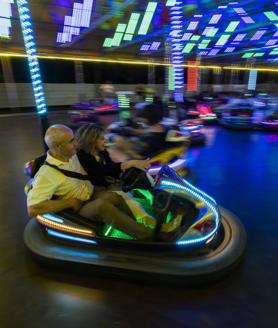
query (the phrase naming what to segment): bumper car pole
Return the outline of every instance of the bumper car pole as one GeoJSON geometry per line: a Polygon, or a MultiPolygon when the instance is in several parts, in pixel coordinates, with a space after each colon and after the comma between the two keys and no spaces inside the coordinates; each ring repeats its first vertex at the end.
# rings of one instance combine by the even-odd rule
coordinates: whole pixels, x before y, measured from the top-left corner
{"type": "Polygon", "coordinates": [[[40,128],[42,140],[43,145],[45,152],[49,149],[48,148],[44,141],[44,138],[47,128],[48,130],[49,124],[48,116],[47,112],[43,114],[39,114],[39,118],[40,128]]]}

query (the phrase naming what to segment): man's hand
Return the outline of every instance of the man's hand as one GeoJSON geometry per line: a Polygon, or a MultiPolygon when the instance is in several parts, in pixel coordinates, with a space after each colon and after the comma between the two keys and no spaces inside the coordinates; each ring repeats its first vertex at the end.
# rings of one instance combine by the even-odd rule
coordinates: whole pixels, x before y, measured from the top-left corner
{"type": "Polygon", "coordinates": [[[82,207],[83,203],[80,199],[72,198],[70,199],[51,200],[47,200],[34,205],[28,207],[28,215],[32,217],[41,214],[52,212],[58,212],[62,210],[70,208],[74,211],[77,212],[82,207]]]}
{"type": "Polygon", "coordinates": [[[75,198],[71,198],[73,199],[69,199],[69,208],[71,208],[74,212],[78,212],[83,205],[83,201],[80,201],[82,200],[75,198]]]}

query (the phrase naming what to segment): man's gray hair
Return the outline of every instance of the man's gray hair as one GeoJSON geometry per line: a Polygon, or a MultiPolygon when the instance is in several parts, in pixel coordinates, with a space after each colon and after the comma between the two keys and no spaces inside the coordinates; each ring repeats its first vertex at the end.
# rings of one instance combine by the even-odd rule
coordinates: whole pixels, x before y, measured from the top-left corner
{"type": "Polygon", "coordinates": [[[48,147],[51,149],[56,145],[64,141],[65,134],[69,132],[72,133],[72,130],[68,127],[64,125],[60,124],[57,124],[50,126],[47,130],[45,134],[44,140],[48,147]]]}

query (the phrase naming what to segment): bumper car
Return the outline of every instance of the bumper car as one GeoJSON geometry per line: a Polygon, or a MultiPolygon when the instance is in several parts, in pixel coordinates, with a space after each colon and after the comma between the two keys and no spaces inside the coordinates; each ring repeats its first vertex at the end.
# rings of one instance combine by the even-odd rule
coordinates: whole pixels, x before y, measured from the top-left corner
{"type": "Polygon", "coordinates": [[[179,122],[175,119],[171,118],[163,118],[162,122],[160,123],[163,125],[168,129],[175,128],[182,132],[185,137],[186,135],[189,142],[189,145],[201,145],[205,143],[206,142],[206,138],[205,134],[201,132],[201,128],[203,127],[203,121],[200,119],[189,119],[183,120],[179,122]]]}
{"type": "MultiPolygon", "coordinates": [[[[159,151],[153,154],[150,159],[150,167],[148,172],[151,176],[155,176],[163,166],[167,165],[179,174],[188,178],[193,179],[191,170],[187,166],[187,162],[185,158],[185,154],[187,147],[190,142],[190,135],[186,133],[181,133],[179,130],[170,129],[167,133],[164,147],[159,151]]],[[[124,123],[120,121],[116,121],[107,127],[108,134],[107,132],[106,137],[107,143],[110,147],[114,146],[113,138],[117,135],[122,135],[126,137],[130,137],[128,127],[124,123]]]]}
{"type": "Polygon", "coordinates": [[[199,119],[186,119],[188,120],[184,120],[179,123],[179,129],[184,132],[188,132],[190,136],[189,138],[190,142],[190,145],[201,145],[205,143],[206,142],[206,138],[205,134],[201,132],[201,128],[203,127],[203,120],[199,119]]]}
{"type": "Polygon", "coordinates": [[[89,100],[88,102],[82,103],[76,103],[71,105],[75,110],[75,112],[81,111],[81,114],[83,110],[93,111],[93,113],[102,114],[107,113],[111,113],[119,111],[118,105],[116,101],[113,99],[111,99],[111,102],[105,103],[101,100],[89,100]]]}
{"type": "Polygon", "coordinates": [[[260,123],[261,128],[265,130],[272,131],[278,131],[278,119],[276,118],[268,118],[264,120],[260,123]]]}
{"type": "MultiPolygon", "coordinates": [[[[147,172],[152,176],[156,176],[163,166],[167,165],[173,170],[181,176],[186,177],[191,181],[194,181],[194,177],[191,171],[187,166],[187,161],[185,157],[186,146],[182,140],[179,145],[172,147],[163,150],[157,154],[151,157],[150,162],[150,167],[147,172]]],[[[183,140],[183,135],[182,138],[183,140]]]]}
{"type": "Polygon", "coordinates": [[[240,107],[236,108],[230,109],[224,111],[220,120],[220,125],[221,125],[226,128],[241,130],[247,130],[254,129],[255,125],[253,119],[253,111],[248,107],[240,107]]]}
{"type": "Polygon", "coordinates": [[[93,111],[89,110],[72,110],[74,111],[69,111],[69,112],[71,123],[78,126],[84,123],[98,123],[98,119],[96,115],[93,111]]]}
{"type": "Polygon", "coordinates": [[[217,116],[216,114],[212,112],[211,106],[207,104],[199,104],[195,106],[197,107],[195,108],[199,111],[199,115],[200,119],[204,122],[202,123],[206,125],[212,124],[215,124],[217,121],[217,116]]]}
{"type": "Polygon", "coordinates": [[[274,110],[271,114],[272,115],[269,115],[260,122],[260,127],[265,130],[274,131],[278,131],[278,110],[274,110]]]}
{"type": "MultiPolygon", "coordinates": [[[[187,165],[186,155],[186,151],[188,143],[188,137],[178,131],[171,130],[167,135],[165,144],[164,148],[157,152],[153,153],[149,160],[150,166],[148,173],[152,176],[156,176],[157,174],[163,166],[167,165],[173,170],[183,177],[187,177],[190,181],[194,182],[195,178],[191,170],[187,165]]],[[[114,143],[113,139],[115,135],[114,133],[109,133],[106,135],[107,145],[110,147],[114,147],[114,143]]],[[[117,157],[115,160],[117,161],[117,157]]]]}
{"type": "Polygon", "coordinates": [[[126,171],[126,175],[123,179],[123,190],[157,220],[153,241],[139,241],[110,226],[102,224],[95,225],[87,220],[73,213],[66,212],[42,214],[31,219],[24,230],[24,241],[27,248],[36,259],[44,264],[73,271],[91,272],[95,274],[118,276],[127,279],[145,280],[152,282],[182,284],[187,285],[202,284],[219,279],[234,268],[240,261],[244,253],[246,241],[244,228],[238,219],[225,209],[218,206],[214,199],[194,186],[167,167],[163,167],[157,175],[155,183],[142,171],[126,171]],[[170,222],[178,209],[182,219],[174,238],[170,241],[162,241],[158,238],[161,225],[166,222],[170,222]]]}

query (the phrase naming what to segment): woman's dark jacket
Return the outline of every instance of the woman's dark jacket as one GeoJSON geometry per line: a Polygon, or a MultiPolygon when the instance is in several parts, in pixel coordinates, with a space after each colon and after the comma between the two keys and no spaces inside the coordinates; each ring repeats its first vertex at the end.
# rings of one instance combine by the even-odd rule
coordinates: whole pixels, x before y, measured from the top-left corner
{"type": "Polygon", "coordinates": [[[97,161],[95,157],[87,153],[82,150],[80,150],[77,154],[80,163],[89,176],[90,180],[94,186],[102,186],[107,187],[117,179],[119,179],[121,172],[121,163],[114,163],[110,157],[108,152],[105,150],[99,153],[100,161],[97,161]]]}

